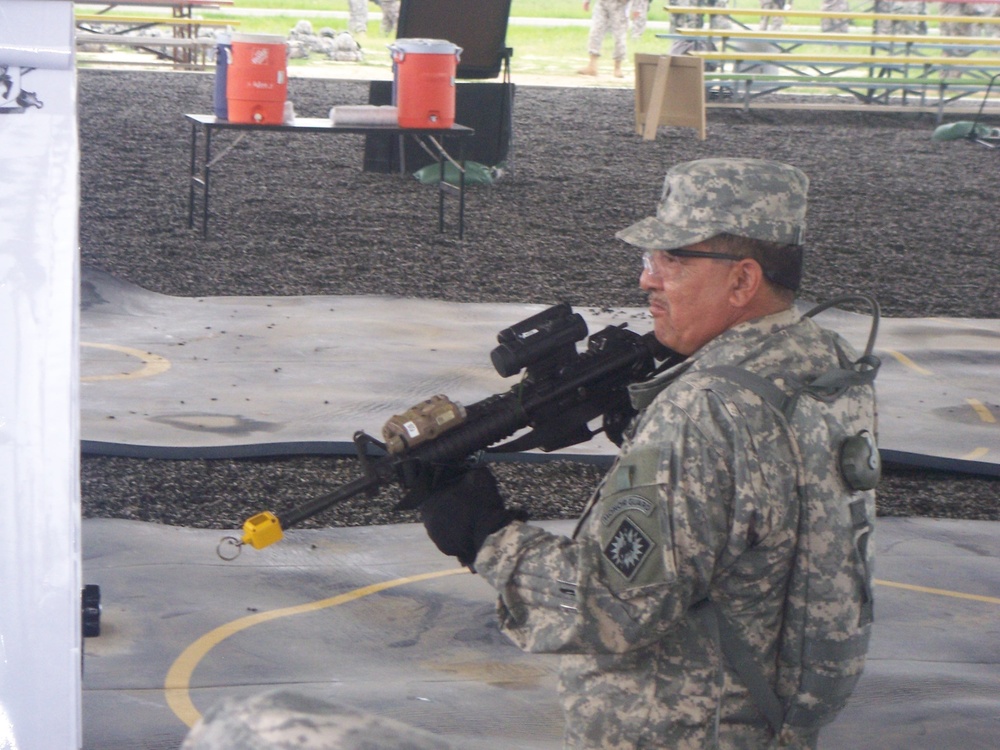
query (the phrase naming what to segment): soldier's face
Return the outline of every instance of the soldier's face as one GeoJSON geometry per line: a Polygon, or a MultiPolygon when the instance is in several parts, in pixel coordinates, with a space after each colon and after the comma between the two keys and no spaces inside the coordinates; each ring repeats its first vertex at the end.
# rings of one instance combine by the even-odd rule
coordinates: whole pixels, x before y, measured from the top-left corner
{"type": "MultiPolygon", "coordinates": [[[[649,309],[654,321],[654,333],[659,342],[683,355],[692,354],[736,322],[739,312],[731,303],[734,261],[711,258],[678,257],[663,251],[652,251],[640,277],[640,287],[649,295],[649,309]]],[[[702,252],[711,252],[711,246],[703,241],[685,249],[702,252]]]]}

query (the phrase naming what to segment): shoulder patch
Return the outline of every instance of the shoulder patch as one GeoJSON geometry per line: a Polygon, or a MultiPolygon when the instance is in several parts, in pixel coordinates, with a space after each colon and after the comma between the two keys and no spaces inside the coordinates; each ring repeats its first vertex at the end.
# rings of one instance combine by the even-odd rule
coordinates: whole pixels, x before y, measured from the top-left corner
{"type": "Polygon", "coordinates": [[[605,557],[626,580],[631,580],[654,547],[653,543],[639,527],[632,523],[630,519],[626,517],[621,522],[603,551],[605,557]]]}

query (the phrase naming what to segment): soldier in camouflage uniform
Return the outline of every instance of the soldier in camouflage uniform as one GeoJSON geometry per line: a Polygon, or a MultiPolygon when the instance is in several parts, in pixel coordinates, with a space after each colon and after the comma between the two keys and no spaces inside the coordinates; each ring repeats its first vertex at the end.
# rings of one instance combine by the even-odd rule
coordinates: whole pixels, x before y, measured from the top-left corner
{"type": "MultiPolygon", "coordinates": [[[[794,310],[793,299],[800,280],[808,178],[790,165],[760,160],[710,159],[680,164],[669,170],[656,214],[617,233],[619,238],[646,251],[640,285],[648,294],[656,339],[688,359],[630,390],[638,413],[615,462],[590,501],[571,539],[520,521],[518,511],[505,505],[487,468],[479,467],[432,493],[421,507],[425,528],[439,549],[473,568],[499,592],[498,613],[503,632],[525,651],[561,654],[560,693],[566,719],[565,748],[644,748],[750,750],[778,745],[737,674],[721,658],[716,634],[699,613],[708,596],[720,606],[762,663],[772,684],[788,579],[798,539],[798,480],[822,493],[836,493],[840,487],[831,475],[798,475],[795,456],[807,451],[827,459],[832,447],[821,439],[823,425],[794,445],[773,411],[752,394],[733,395],[708,368],[732,365],[784,382],[804,382],[838,364],[830,333],[794,310]]],[[[817,736],[782,732],[781,747],[813,748],[817,736]]],[[[845,397],[844,411],[874,414],[873,396],[865,405],[845,397]]]]}
{"type": "MultiPolygon", "coordinates": [[[[597,67],[604,38],[609,35],[613,38],[613,73],[615,77],[623,77],[622,64],[626,56],[626,39],[628,28],[628,10],[629,0],[594,0],[588,44],[589,62],[585,67],[577,71],[580,75],[596,76],[598,72],[597,67]]],[[[583,0],[583,9],[588,10],[591,6],[590,0],[583,0]]]]}

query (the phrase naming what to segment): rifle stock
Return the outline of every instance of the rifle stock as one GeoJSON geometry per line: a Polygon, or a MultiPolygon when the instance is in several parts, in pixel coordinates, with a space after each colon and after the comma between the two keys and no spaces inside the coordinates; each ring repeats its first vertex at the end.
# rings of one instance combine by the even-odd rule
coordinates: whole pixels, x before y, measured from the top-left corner
{"type": "Polygon", "coordinates": [[[363,493],[370,494],[393,481],[404,485],[424,466],[456,465],[481,452],[517,452],[537,448],[547,452],[584,442],[603,431],[617,444],[634,413],[629,400],[627,388],[680,361],[681,357],[658,343],[651,332],[641,336],[624,325],[607,327],[590,337],[586,351],[578,352],[575,343],[587,336],[587,325],[566,303],[548,309],[500,333],[492,358],[501,375],[523,369],[522,379],[507,392],[492,395],[461,410],[462,418],[439,434],[413,442],[386,440],[392,448],[361,431],[353,436],[364,474],[330,493],[308,501],[279,515],[267,510],[245,521],[242,538],[225,537],[217,550],[223,559],[234,559],[243,543],[259,549],[282,539],[283,531],[333,506],[363,493]],[[371,457],[367,446],[376,445],[386,454],[371,457]],[[588,423],[602,417],[602,429],[592,430],[588,423]],[[236,554],[223,554],[226,544],[235,547],[236,554]],[[501,444],[525,428],[529,432],[501,444]]]}

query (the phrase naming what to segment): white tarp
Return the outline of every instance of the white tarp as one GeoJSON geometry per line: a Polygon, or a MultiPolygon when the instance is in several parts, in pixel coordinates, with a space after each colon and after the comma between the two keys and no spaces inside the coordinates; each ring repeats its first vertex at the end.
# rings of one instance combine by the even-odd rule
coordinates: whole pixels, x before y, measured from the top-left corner
{"type": "MultiPolygon", "coordinates": [[[[377,437],[386,419],[439,392],[466,405],[511,388],[517,379],[497,376],[489,357],[499,331],[543,309],[545,305],[455,303],[429,300],[362,296],[177,298],[152,293],[85,269],[82,322],[83,352],[83,437],[85,449],[112,454],[192,457],[255,455],[301,452],[351,452],[350,437],[361,428],[377,437]]],[[[996,395],[1000,388],[1000,321],[955,319],[882,319],[875,352],[884,362],[877,382],[880,402],[880,447],[892,460],[992,473],[1000,469],[996,395]]],[[[598,310],[580,307],[592,333],[607,325],[623,324],[643,334],[652,327],[643,309],[598,310]]],[[[842,333],[860,352],[867,342],[871,317],[829,309],[817,321],[842,333]]],[[[600,438],[565,450],[572,455],[611,456],[616,450],[608,440],[600,438]]]]}

